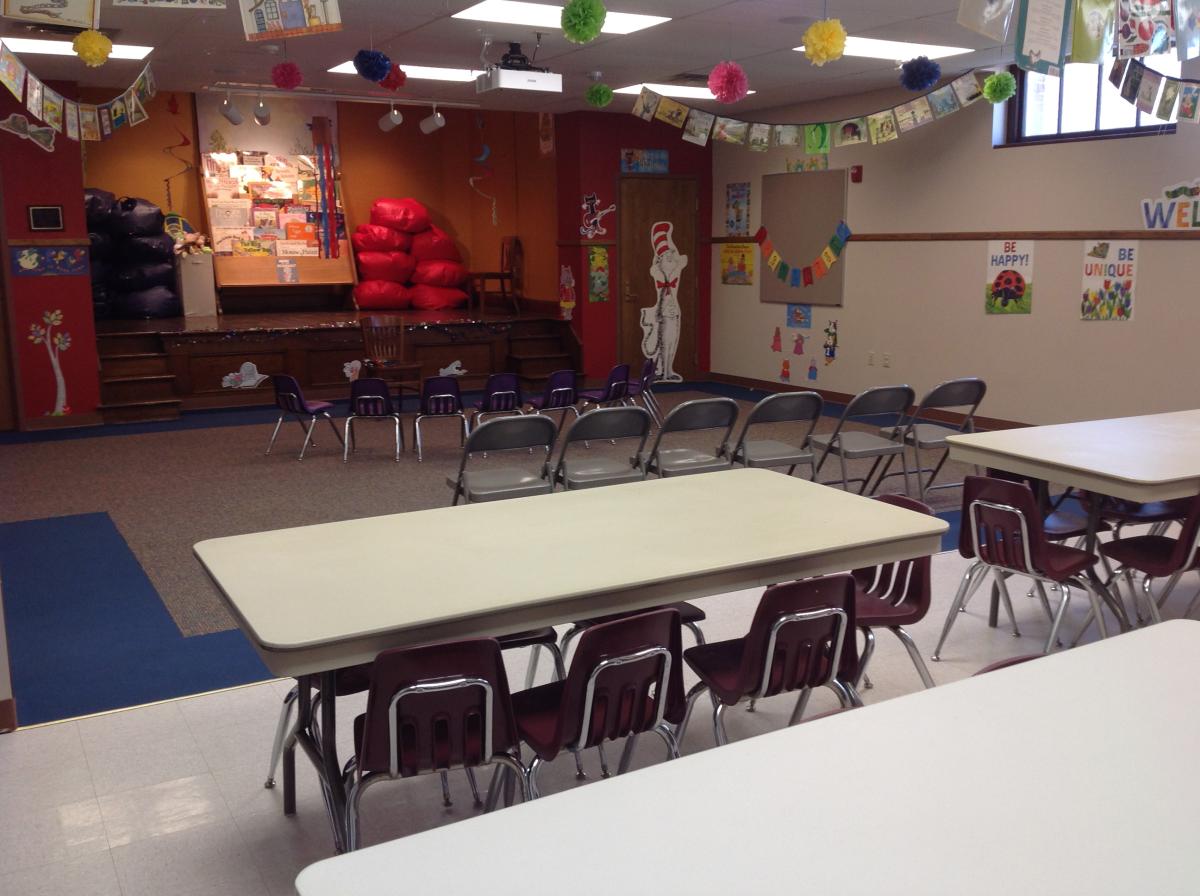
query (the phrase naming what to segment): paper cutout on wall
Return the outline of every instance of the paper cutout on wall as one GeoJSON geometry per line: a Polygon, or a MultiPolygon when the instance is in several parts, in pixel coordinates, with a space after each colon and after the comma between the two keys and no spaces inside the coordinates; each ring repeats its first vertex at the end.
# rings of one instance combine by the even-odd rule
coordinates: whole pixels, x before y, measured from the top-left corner
{"type": "Polygon", "coordinates": [[[615,202],[602,209],[598,208],[600,201],[597,193],[593,192],[584,195],[581,204],[582,214],[582,223],[579,229],[581,238],[591,239],[608,234],[607,230],[602,224],[602,219],[616,210],[615,202]]]}
{"type": "Polygon", "coordinates": [[[45,345],[56,388],[55,404],[52,410],[43,413],[47,416],[63,416],[71,413],[67,401],[67,388],[59,357],[61,353],[71,349],[71,334],[60,329],[64,318],[62,311],[57,309],[52,311],[48,310],[43,313],[41,324],[31,324],[27,339],[35,345],[45,345]]]}
{"type": "Polygon", "coordinates": [[[68,246],[40,246],[36,247],[10,247],[10,269],[13,276],[21,277],[65,276],[87,275],[89,271],[88,249],[84,247],[68,246]]]}
{"type": "Polygon", "coordinates": [[[689,262],[688,257],[680,253],[673,240],[673,224],[666,220],[653,223],[649,233],[654,255],[649,272],[656,291],[656,304],[640,310],[640,323],[643,333],[641,347],[645,358],[654,360],[657,380],[664,382],[682,382],[682,376],[674,370],[673,363],[679,346],[682,316],[678,293],[681,277],[689,262]]]}
{"type": "Polygon", "coordinates": [[[42,149],[48,152],[54,152],[55,131],[49,127],[33,127],[26,116],[16,113],[12,113],[5,119],[0,121],[0,131],[11,133],[23,139],[29,139],[42,149]]]}
{"type": "Polygon", "coordinates": [[[812,329],[812,306],[808,304],[787,304],[787,326],[791,328],[812,329]]]}
{"type": "Polygon", "coordinates": [[[773,337],[771,344],[771,351],[776,352],[782,352],[781,335],[781,327],[775,327],[773,337]]]}
{"type": "Polygon", "coordinates": [[[576,281],[569,265],[560,265],[559,302],[562,320],[571,320],[576,302],[576,295],[575,291],[576,281]]]}
{"type": "Polygon", "coordinates": [[[730,236],[749,236],[750,182],[739,182],[726,184],[726,234],[730,236]]]}
{"type": "Polygon", "coordinates": [[[455,377],[462,376],[470,372],[464,368],[461,360],[455,360],[448,366],[440,369],[438,375],[441,376],[451,376],[455,377]]]}
{"type": "Polygon", "coordinates": [[[721,281],[723,285],[747,286],[754,284],[754,267],[755,245],[751,243],[729,243],[721,245],[720,259],[721,281]]]}
{"type": "Polygon", "coordinates": [[[338,0],[323,0],[319,3],[310,3],[305,0],[240,0],[241,16],[246,39],[252,42],[282,39],[342,30],[342,25],[338,0]]]}
{"type": "Polygon", "coordinates": [[[805,354],[805,348],[804,335],[799,333],[793,334],[793,354],[799,356],[805,354]]]}
{"type": "Polygon", "coordinates": [[[360,377],[363,365],[362,360],[352,360],[343,364],[343,373],[348,381],[352,382],[356,380],[360,377]]]}
{"type": "Polygon", "coordinates": [[[790,382],[790,359],[784,359],[781,363],[781,368],[779,378],[782,382],[790,382]]]}
{"type": "MultiPolygon", "coordinates": [[[[838,320],[831,320],[827,324],[824,330],[823,352],[826,366],[831,365],[836,358],[838,346],[838,320]]],[[[810,370],[810,379],[815,378],[810,370]]]]}
{"type": "Polygon", "coordinates": [[[609,256],[607,247],[593,245],[588,247],[589,274],[588,291],[589,303],[608,302],[610,297],[609,256]]]}
{"type": "Polygon", "coordinates": [[[222,380],[222,387],[233,389],[254,389],[268,379],[268,375],[260,373],[255,362],[247,361],[240,365],[238,370],[225,375],[222,380]]]}
{"type": "Polygon", "coordinates": [[[985,285],[985,310],[987,314],[1031,314],[1033,279],[1034,242],[1029,240],[989,241],[987,249],[988,257],[985,285]]]}
{"type": "Polygon", "coordinates": [[[815,381],[818,379],[818,367],[814,356],[810,361],[807,376],[808,380],[815,381]]]}
{"type": "Polygon", "coordinates": [[[1139,244],[1135,241],[1084,242],[1081,312],[1081,320],[1128,320],[1132,318],[1136,275],[1136,258],[1139,244]]]}

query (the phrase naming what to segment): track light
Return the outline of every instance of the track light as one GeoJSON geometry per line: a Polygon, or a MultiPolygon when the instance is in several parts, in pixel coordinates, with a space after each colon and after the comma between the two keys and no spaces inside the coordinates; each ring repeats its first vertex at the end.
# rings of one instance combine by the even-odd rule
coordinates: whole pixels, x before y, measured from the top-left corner
{"type": "Polygon", "coordinates": [[[445,118],[438,112],[435,104],[432,114],[421,120],[419,127],[423,134],[428,135],[445,126],[446,122],[445,118]]]}
{"type": "Polygon", "coordinates": [[[221,114],[234,126],[240,125],[243,121],[243,117],[237,107],[232,103],[231,94],[227,92],[227,95],[221,104],[220,109],[221,114]]]}
{"type": "Polygon", "coordinates": [[[270,110],[260,95],[257,103],[254,108],[253,113],[256,123],[262,126],[267,126],[270,122],[270,110]]]}
{"type": "Polygon", "coordinates": [[[403,114],[396,110],[393,103],[389,112],[383,115],[379,120],[378,125],[381,131],[386,133],[391,131],[403,121],[403,114]]]}

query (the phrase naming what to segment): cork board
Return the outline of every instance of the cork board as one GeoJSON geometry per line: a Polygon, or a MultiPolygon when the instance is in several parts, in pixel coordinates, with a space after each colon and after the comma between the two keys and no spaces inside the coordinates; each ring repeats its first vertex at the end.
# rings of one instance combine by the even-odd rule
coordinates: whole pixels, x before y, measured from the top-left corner
{"type": "MultiPolygon", "coordinates": [[[[776,251],[789,266],[810,266],[828,244],[847,212],[847,173],[845,169],[764,175],[762,179],[762,222],[776,251]]],[[[762,258],[760,301],[768,303],[800,303],[827,306],[843,305],[844,278],[848,252],[844,252],[824,277],[807,287],[793,287],[778,278],[765,264],[766,258],[762,258]]]]}

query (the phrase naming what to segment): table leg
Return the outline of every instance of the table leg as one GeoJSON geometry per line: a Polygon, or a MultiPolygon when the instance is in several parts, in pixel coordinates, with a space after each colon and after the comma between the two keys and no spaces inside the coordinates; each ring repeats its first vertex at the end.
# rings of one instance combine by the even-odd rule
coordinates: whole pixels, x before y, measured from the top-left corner
{"type": "MultiPolygon", "coordinates": [[[[288,816],[295,814],[296,809],[295,786],[295,754],[296,740],[286,745],[283,754],[283,790],[284,814],[288,816]]],[[[297,732],[307,730],[311,722],[311,682],[307,676],[297,677],[297,732]]]]}
{"type": "MultiPolygon", "coordinates": [[[[1093,564],[1087,568],[1086,573],[1089,580],[1096,589],[1102,600],[1112,611],[1117,619],[1121,632],[1129,632],[1132,627],[1122,603],[1109,590],[1101,579],[1093,564]]],[[[1098,556],[1098,529],[1104,496],[1087,492],[1089,501],[1085,547],[1088,552],[1098,556]]]]}
{"type": "Polygon", "coordinates": [[[993,580],[990,596],[990,601],[988,615],[988,625],[992,628],[996,628],[998,624],[998,615],[1000,596],[999,585],[993,580]]]}
{"type": "Polygon", "coordinates": [[[313,735],[311,690],[314,676],[308,675],[300,677],[298,708],[300,722],[296,740],[316,769],[325,796],[337,852],[345,852],[345,823],[346,796],[336,749],[336,671],[322,672],[319,677],[321,700],[320,743],[313,735]]]}

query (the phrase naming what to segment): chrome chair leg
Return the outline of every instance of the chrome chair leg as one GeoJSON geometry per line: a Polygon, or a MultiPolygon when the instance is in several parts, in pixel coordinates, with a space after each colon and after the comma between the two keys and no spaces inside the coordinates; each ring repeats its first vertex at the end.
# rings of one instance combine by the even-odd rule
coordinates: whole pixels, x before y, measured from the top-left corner
{"type": "Polygon", "coordinates": [[[858,674],[856,684],[864,679],[867,667],[873,655],[875,648],[875,637],[873,632],[868,626],[863,626],[859,627],[864,639],[864,644],[860,659],[858,674]]]}
{"type": "Polygon", "coordinates": [[[395,461],[399,462],[401,458],[401,453],[403,439],[401,421],[399,415],[395,415],[395,461]]]}
{"type": "Polygon", "coordinates": [[[312,433],[315,428],[317,420],[317,416],[313,415],[310,423],[306,431],[305,441],[300,452],[298,460],[302,461],[310,443],[315,446],[315,442],[312,441],[312,433]]]}
{"type": "Polygon", "coordinates": [[[724,723],[723,716],[725,709],[725,705],[713,694],[713,702],[714,706],[713,715],[713,727],[715,740],[718,746],[723,746],[729,743],[728,735],[724,723]]]}
{"type": "Polygon", "coordinates": [[[638,734],[633,734],[627,738],[618,767],[618,774],[624,774],[630,766],[639,736],[638,734]]]}
{"type": "Polygon", "coordinates": [[[601,766],[601,777],[606,779],[611,777],[603,742],[596,744],[601,766]]]}
{"type": "MultiPolygon", "coordinates": [[[[907,453],[902,445],[900,455],[905,487],[905,496],[911,496],[911,490],[909,474],[909,469],[907,459],[907,453]]],[[[918,460],[918,469],[917,475],[920,479],[919,464],[919,458],[918,460]]]]}
{"type": "Polygon", "coordinates": [[[664,722],[653,729],[655,733],[660,736],[667,748],[668,754],[668,761],[680,758],[680,752],[678,743],[670,727],[669,723],[664,722]]]}
{"type": "Polygon", "coordinates": [[[788,723],[789,726],[797,724],[801,721],[811,695],[811,688],[803,688],[801,691],[788,723]]]}
{"type": "Polygon", "coordinates": [[[422,415],[417,415],[414,420],[414,449],[418,456],[418,462],[423,462],[423,446],[420,426],[422,415]]]}
{"type": "Polygon", "coordinates": [[[926,689],[936,686],[910,634],[900,626],[893,626],[889,628],[903,644],[926,689]]]}
{"type": "MultiPolygon", "coordinates": [[[[1158,604],[1154,598],[1151,588],[1152,577],[1146,575],[1143,580],[1142,588],[1152,621],[1155,624],[1160,623],[1162,619],[1158,604]]],[[[1130,575],[1130,585],[1132,590],[1132,578],[1130,575]]]]}
{"type": "Polygon", "coordinates": [[[354,443],[353,423],[355,418],[352,416],[348,416],[345,422],[345,436],[343,440],[343,463],[347,463],[350,450],[353,442],[356,451],[356,443],[354,443]]]}
{"type": "Polygon", "coordinates": [[[281,413],[274,428],[268,447],[265,453],[266,455],[270,454],[276,441],[279,432],[286,415],[286,413],[281,413]]]}
{"type": "Polygon", "coordinates": [[[975,589],[981,581],[988,568],[980,561],[976,561],[965,573],[946,619],[940,638],[931,659],[935,662],[940,661],[940,653],[959,611],[965,603],[967,598],[975,589]]]}
{"type": "Polygon", "coordinates": [[[343,441],[342,435],[339,431],[331,415],[327,412],[322,412],[322,416],[327,420],[333,432],[339,443],[343,441]]]}
{"type": "Polygon", "coordinates": [[[582,764],[582,751],[578,750],[573,751],[573,753],[576,769],[576,780],[585,780],[587,776],[582,764]]]}
{"type": "Polygon", "coordinates": [[[473,768],[465,768],[466,775],[472,795],[474,804],[477,808],[483,806],[483,802],[481,801],[478,786],[473,768]]]}
{"type": "Polygon", "coordinates": [[[1015,618],[1013,607],[1007,586],[1007,576],[998,569],[994,571],[994,579],[1011,624],[1014,638],[1020,638],[1020,633],[1015,618]]]}
{"type": "Polygon", "coordinates": [[[452,807],[452,801],[449,786],[448,775],[446,770],[439,771],[444,807],[452,807]]]}
{"type": "MultiPolygon", "coordinates": [[[[1049,654],[1060,641],[1058,637],[1058,633],[1065,615],[1070,596],[1070,589],[1065,585],[1060,586],[1061,600],[1057,611],[1053,619],[1051,630],[1048,636],[1045,648],[1043,652],[1049,654]]],[[[1085,630],[1087,626],[1085,623],[1085,630]]]]}
{"type": "Polygon", "coordinates": [[[676,738],[679,745],[683,742],[690,720],[695,701],[708,687],[702,682],[697,682],[688,692],[686,696],[686,704],[685,713],[676,733],[676,738]]]}
{"type": "Polygon", "coordinates": [[[269,789],[275,786],[275,774],[286,743],[295,737],[295,727],[289,723],[299,694],[298,686],[294,686],[284,698],[273,741],[268,774],[264,784],[265,788],[269,789]]]}
{"type": "Polygon", "coordinates": [[[540,769],[544,763],[539,756],[535,756],[532,760],[529,766],[526,775],[527,787],[531,799],[538,799],[541,795],[537,782],[537,776],[540,769]]]}
{"type": "Polygon", "coordinates": [[[536,675],[541,645],[536,644],[532,645],[525,681],[525,689],[529,689],[533,687],[533,683],[536,675]]]}
{"type": "Polygon", "coordinates": [[[846,459],[843,453],[839,450],[838,455],[841,471],[844,491],[849,491],[849,483],[846,459]]]}
{"type": "Polygon", "coordinates": [[[697,624],[693,622],[684,623],[684,627],[690,630],[696,641],[697,645],[703,645],[706,643],[704,635],[697,624]]]}

